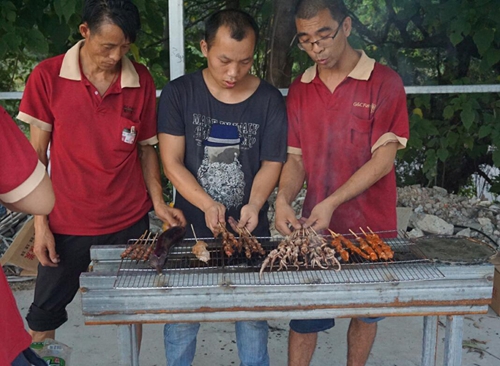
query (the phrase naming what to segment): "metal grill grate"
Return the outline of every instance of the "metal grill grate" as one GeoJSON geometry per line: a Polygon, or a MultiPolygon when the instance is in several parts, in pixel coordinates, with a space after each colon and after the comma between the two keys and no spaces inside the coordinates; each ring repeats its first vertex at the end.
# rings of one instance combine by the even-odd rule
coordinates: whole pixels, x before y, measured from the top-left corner
{"type": "MultiPolygon", "coordinates": [[[[160,275],[146,263],[128,259],[123,259],[120,265],[115,283],[115,288],[180,288],[234,286],[281,286],[314,284],[319,285],[323,284],[368,283],[395,282],[430,280],[445,277],[431,261],[425,258],[422,252],[413,244],[404,238],[385,239],[386,243],[390,245],[394,251],[394,259],[390,261],[370,262],[356,255],[351,255],[349,263],[342,263],[342,271],[305,268],[301,266],[298,271],[294,266],[282,271],[277,271],[276,266],[271,273],[267,268],[260,280],[259,271],[264,258],[254,257],[247,259],[243,253],[228,258],[221,249],[221,241],[208,238],[203,240],[208,243],[208,248],[211,258],[207,264],[200,261],[191,253],[191,249],[194,244],[194,240],[185,240],[181,245],[174,247],[167,261],[163,271],[160,275]]],[[[267,254],[279,244],[279,240],[273,240],[269,238],[258,238],[267,254]]],[[[128,243],[133,244],[134,240],[128,243]]]]}

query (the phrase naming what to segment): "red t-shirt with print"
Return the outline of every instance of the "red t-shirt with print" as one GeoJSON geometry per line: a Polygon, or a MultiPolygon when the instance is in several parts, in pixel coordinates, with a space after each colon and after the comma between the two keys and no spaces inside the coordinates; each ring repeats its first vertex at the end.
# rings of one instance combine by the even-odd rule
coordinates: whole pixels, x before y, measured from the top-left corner
{"type": "MultiPolygon", "coordinates": [[[[307,192],[303,208],[303,216],[308,217],[315,206],[338,189],[362,166],[371,158],[373,149],[388,141],[400,141],[404,146],[409,135],[409,127],[405,93],[401,78],[392,70],[380,64],[373,62],[363,53],[357,67],[338,86],[332,94],[312,68],[294,81],[289,90],[287,105],[289,125],[288,139],[289,153],[301,153],[306,174],[307,192]]],[[[375,231],[396,230],[396,189],[395,172],[393,167],[392,171],[360,195],[341,205],[333,212],[329,228],[340,233],[349,233],[349,229],[358,232],[360,226],[364,228],[368,226],[375,231]]]]}

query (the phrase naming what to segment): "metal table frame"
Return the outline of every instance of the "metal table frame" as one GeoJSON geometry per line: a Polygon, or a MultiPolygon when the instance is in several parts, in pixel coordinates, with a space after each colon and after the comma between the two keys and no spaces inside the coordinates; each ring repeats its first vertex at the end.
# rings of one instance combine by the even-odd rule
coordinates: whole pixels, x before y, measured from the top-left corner
{"type": "Polygon", "coordinates": [[[305,286],[221,286],[209,288],[139,289],[126,289],[114,288],[120,255],[126,246],[102,246],[91,248],[92,272],[84,273],[80,278],[82,301],[82,310],[86,325],[118,325],[120,356],[120,366],[139,366],[136,325],[142,323],[226,321],[268,319],[347,318],[366,316],[423,316],[423,338],[421,366],[436,366],[438,315],[447,316],[444,351],[444,366],[460,366],[462,361],[463,316],[469,314],[483,314],[487,312],[492,293],[494,265],[448,266],[438,266],[445,278],[428,281],[390,282],[370,284],[341,284],[331,285],[313,284],[305,286]]]}

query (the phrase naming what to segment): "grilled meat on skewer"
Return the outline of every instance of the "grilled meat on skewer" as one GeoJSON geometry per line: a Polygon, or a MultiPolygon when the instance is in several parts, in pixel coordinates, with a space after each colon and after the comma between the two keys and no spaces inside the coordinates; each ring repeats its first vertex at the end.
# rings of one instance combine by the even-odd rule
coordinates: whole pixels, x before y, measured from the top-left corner
{"type": "Polygon", "coordinates": [[[198,240],[194,228],[194,227],[191,223],[191,228],[196,241],[196,242],[192,249],[192,252],[197,258],[205,263],[207,263],[210,258],[210,254],[208,250],[207,249],[208,244],[206,242],[198,240]]]}
{"type": "Polygon", "coordinates": [[[192,249],[192,253],[200,260],[206,263],[208,262],[210,258],[210,254],[208,250],[207,249],[208,244],[204,241],[196,241],[196,242],[192,249]]]}
{"type": "Polygon", "coordinates": [[[322,269],[328,269],[337,266],[336,270],[340,270],[341,266],[336,257],[334,248],[330,247],[328,241],[313,230],[309,228],[296,230],[290,235],[284,238],[279,244],[276,249],[272,250],[262,264],[259,274],[261,279],[263,272],[268,265],[271,271],[275,262],[279,261],[278,271],[286,269],[290,266],[294,266],[298,270],[300,265],[304,265],[307,269],[310,265],[313,268],[318,267],[322,269]]]}
{"type": "Polygon", "coordinates": [[[127,247],[123,253],[121,254],[121,258],[123,259],[129,257],[146,235],[148,231],[146,230],[136,242],[127,247]]]}
{"type": "Polygon", "coordinates": [[[375,252],[372,248],[364,239],[360,237],[351,230],[349,229],[351,233],[356,239],[360,244],[360,249],[364,251],[364,252],[368,254],[370,260],[374,261],[378,260],[378,258],[375,252]]]}
{"type": "Polygon", "coordinates": [[[370,242],[375,242],[379,246],[380,246],[388,260],[393,259],[394,255],[394,252],[390,246],[381,239],[379,235],[375,234],[368,226],[368,230],[369,230],[371,234],[365,234],[365,235],[370,242]]]}

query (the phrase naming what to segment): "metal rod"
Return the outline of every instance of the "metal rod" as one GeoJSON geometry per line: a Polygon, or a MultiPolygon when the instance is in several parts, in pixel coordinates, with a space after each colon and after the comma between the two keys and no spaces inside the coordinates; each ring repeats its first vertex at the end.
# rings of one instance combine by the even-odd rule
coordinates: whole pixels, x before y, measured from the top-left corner
{"type": "MultiPolygon", "coordinates": [[[[175,34],[175,37],[171,37],[171,47],[170,52],[171,58],[171,80],[184,74],[184,35],[182,31],[183,27],[182,22],[183,17],[182,2],[179,0],[170,0],[171,6],[175,7],[175,12],[169,12],[170,22],[173,23],[170,34],[175,34]],[[176,31],[180,28],[181,32],[176,31]]],[[[405,90],[406,94],[456,94],[479,93],[496,93],[500,92],[500,84],[478,84],[476,85],[448,85],[426,86],[405,86],[405,90]]],[[[23,92],[0,92],[0,100],[21,100],[23,92]]],[[[287,88],[279,89],[283,96],[287,96],[288,92],[287,88]]],[[[156,96],[159,97],[162,90],[156,90],[156,96]]]]}
{"type": "Polygon", "coordinates": [[[139,357],[137,337],[137,328],[135,324],[128,324],[124,325],[119,325],[117,334],[118,338],[119,360],[119,366],[139,366],[139,357]]]}
{"type": "Polygon", "coordinates": [[[464,316],[455,316],[449,315],[447,317],[445,337],[444,362],[444,366],[460,366],[462,363],[462,350],[463,328],[464,316]]]}
{"type": "Polygon", "coordinates": [[[423,331],[422,355],[422,359],[421,366],[435,366],[436,364],[437,345],[438,323],[438,316],[424,316],[423,323],[424,328],[423,331]]]}

